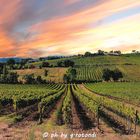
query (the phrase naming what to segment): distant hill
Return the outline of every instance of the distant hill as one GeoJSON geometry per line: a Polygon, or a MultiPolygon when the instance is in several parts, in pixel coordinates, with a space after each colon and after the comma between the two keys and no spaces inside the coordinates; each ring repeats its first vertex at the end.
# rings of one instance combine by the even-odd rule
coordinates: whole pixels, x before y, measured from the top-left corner
{"type": "Polygon", "coordinates": [[[0,58],[0,63],[6,63],[9,59],[13,59],[17,62],[19,62],[23,59],[21,58],[17,58],[19,57],[14,58],[10,57],[12,58],[8,57],[10,58],[0,58]]]}
{"type": "Polygon", "coordinates": [[[139,75],[140,67],[140,55],[128,54],[127,55],[115,56],[106,55],[102,56],[87,57],[81,56],[77,56],[62,58],[50,60],[44,60],[47,62],[49,62],[52,67],[40,69],[40,67],[44,61],[41,61],[30,63],[26,63],[27,67],[31,66],[29,65],[34,65],[35,68],[33,69],[27,70],[29,69],[19,70],[17,71],[20,76],[22,76],[25,74],[29,74],[34,73],[36,77],[37,76],[40,75],[44,77],[44,69],[47,69],[48,71],[48,76],[44,78],[48,80],[58,82],[62,81],[63,78],[62,78],[68,68],[61,67],[57,67],[57,63],[60,61],[69,60],[67,59],[74,61],[75,63],[74,69],[75,68],[77,72],[77,75],[76,80],[81,82],[92,81],[101,81],[102,79],[102,73],[105,68],[114,69],[119,69],[123,74],[123,79],[121,80],[130,81],[140,81],[140,73],[139,75]]]}

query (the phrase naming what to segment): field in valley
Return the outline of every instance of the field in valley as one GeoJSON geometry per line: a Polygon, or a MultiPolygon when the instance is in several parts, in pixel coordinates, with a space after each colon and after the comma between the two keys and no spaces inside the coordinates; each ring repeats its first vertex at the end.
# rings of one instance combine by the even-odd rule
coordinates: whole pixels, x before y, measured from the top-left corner
{"type": "MultiPolygon", "coordinates": [[[[139,106],[135,105],[128,101],[127,103],[122,102],[126,100],[120,96],[119,96],[122,100],[113,99],[108,96],[104,96],[98,95],[91,91],[86,88],[95,86],[98,90],[99,85],[85,84],[86,85],[80,84],[50,84],[46,85],[0,85],[0,104],[1,102],[0,111],[0,138],[6,139],[42,139],[44,131],[49,133],[56,132],[60,134],[62,132],[68,134],[77,133],[81,134],[82,133],[95,133],[98,140],[104,138],[111,139],[114,135],[117,139],[122,138],[133,139],[139,139],[138,135],[140,130],[140,121],[136,126],[136,131],[135,128],[135,117],[136,110],[140,111],[139,106]],[[23,138],[23,134],[27,136],[23,138]]],[[[127,88],[123,88],[119,87],[119,93],[124,93],[130,95],[127,88]]],[[[137,96],[140,91],[138,82],[133,93],[137,96]]],[[[138,114],[138,118],[140,118],[140,114],[138,114]]],[[[111,96],[114,94],[110,92],[111,96]]],[[[107,85],[101,85],[107,87],[107,85]]],[[[127,82],[123,85],[128,84],[127,82]]]]}
{"type": "Polygon", "coordinates": [[[140,137],[140,78],[139,70],[140,72],[139,56],[122,56],[108,56],[86,57],[74,57],[51,60],[47,60],[53,67],[39,68],[39,65],[43,62],[39,62],[28,64],[29,65],[35,65],[35,68],[31,69],[11,70],[19,74],[19,79],[28,74],[34,74],[35,77],[39,76],[48,81],[48,84],[14,84],[16,85],[8,84],[0,84],[0,139],[5,140],[34,140],[53,139],[57,140],[64,139],[64,135],[62,133],[69,139],[75,139],[73,140],[81,139],[85,140],[92,139],[91,135],[87,138],[80,138],[82,133],[84,134],[95,134],[97,140],[113,140],[138,140],[140,137]],[[64,83],[63,78],[69,68],[63,67],[57,67],[57,61],[69,59],[75,62],[75,66],[72,68],[76,69],[77,74],[75,83],[67,84],[64,83]],[[102,78],[104,68],[114,69],[117,68],[123,73],[123,78],[116,82],[104,82],[102,78]],[[48,138],[43,138],[43,134],[48,134],[44,132],[49,134],[48,138]],[[45,70],[49,71],[45,77],[45,70]],[[55,133],[57,135],[50,135],[55,133]]]}
{"type": "Polygon", "coordinates": [[[57,63],[60,61],[68,60],[72,60],[75,63],[74,68],[76,69],[77,73],[77,75],[76,80],[80,82],[91,82],[102,81],[102,79],[103,69],[107,68],[112,69],[112,70],[117,68],[118,69],[123,73],[123,78],[120,80],[125,81],[140,81],[140,73],[139,75],[140,70],[140,66],[139,62],[140,60],[140,56],[130,55],[126,55],[122,56],[106,56],[86,57],[76,57],[64,58],[52,60],[48,60],[47,62],[49,62],[52,67],[47,68],[39,69],[39,65],[40,67],[42,63],[41,61],[39,62],[29,63],[28,66],[33,65],[36,67],[34,69],[16,70],[19,75],[22,76],[26,74],[30,74],[34,72],[35,76],[41,75],[44,79],[58,83],[59,82],[63,82],[63,77],[66,72],[68,68],[61,67],[57,67],[57,63]],[[44,69],[48,70],[48,76],[46,77],[44,77],[44,69]]]}

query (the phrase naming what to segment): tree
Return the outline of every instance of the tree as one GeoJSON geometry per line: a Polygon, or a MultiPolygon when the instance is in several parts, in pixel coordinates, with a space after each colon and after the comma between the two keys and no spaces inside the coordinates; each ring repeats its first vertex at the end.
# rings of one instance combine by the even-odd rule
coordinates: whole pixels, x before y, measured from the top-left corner
{"type": "Polygon", "coordinates": [[[69,83],[69,79],[70,79],[68,75],[66,74],[64,74],[63,79],[64,83],[69,83]]]}
{"type": "Polygon", "coordinates": [[[114,53],[118,53],[116,54],[121,55],[121,51],[119,49],[118,51],[114,51],[114,53]]]}
{"type": "Polygon", "coordinates": [[[100,50],[98,50],[98,55],[104,55],[104,51],[100,50]]]}
{"type": "Polygon", "coordinates": [[[42,67],[49,67],[50,66],[49,62],[42,62],[42,67]]]}
{"type": "Polygon", "coordinates": [[[123,74],[122,73],[119,69],[111,70],[107,68],[108,69],[104,69],[103,72],[103,76],[102,77],[105,81],[109,81],[111,78],[115,81],[117,81],[121,78],[123,78],[123,74]]]}
{"type": "Polygon", "coordinates": [[[29,67],[29,69],[34,69],[35,67],[35,65],[31,64],[29,67]]]}
{"type": "Polygon", "coordinates": [[[114,51],[112,50],[108,53],[114,53],[114,51]]]}
{"type": "Polygon", "coordinates": [[[24,79],[26,84],[31,84],[35,83],[35,81],[34,74],[30,74],[28,75],[29,74],[23,76],[23,81],[24,79]]]}
{"type": "Polygon", "coordinates": [[[65,73],[63,79],[65,83],[74,82],[74,81],[76,78],[77,74],[76,69],[70,68],[69,68],[66,74],[65,73]]]}
{"type": "Polygon", "coordinates": [[[132,53],[136,53],[136,50],[132,50],[132,53]]]}
{"type": "Polygon", "coordinates": [[[0,74],[3,74],[3,69],[5,64],[1,63],[0,64],[0,74]]]}
{"type": "Polygon", "coordinates": [[[73,61],[69,60],[64,60],[64,66],[67,67],[71,67],[69,66],[73,67],[75,63],[73,61]]]}
{"type": "Polygon", "coordinates": [[[107,68],[103,70],[103,75],[102,77],[105,81],[109,81],[112,75],[112,71],[109,69],[107,68]]]}
{"type": "Polygon", "coordinates": [[[45,58],[41,57],[40,56],[39,61],[45,61],[45,58]]]}
{"type": "Polygon", "coordinates": [[[44,77],[45,75],[47,78],[48,74],[48,70],[45,69],[44,73],[44,77]]]}
{"type": "Polygon", "coordinates": [[[47,81],[43,80],[41,76],[37,76],[36,81],[37,84],[42,84],[46,82],[47,81]]]}
{"type": "Polygon", "coordinates": [[[115,69],[112,73],[112,79],[115,81],[117,81],[121,78],[123,78],[123,74],[122,73],[119,69],[115,69]]]}
{"type": "Polygon", "coordinates": [[[76,64],[71,60],[65,60],[63,61],[58,61],[57,64],[58,67],[72,67],[76,64]]]}
{"type": "Polygon", "coordinates": [[[64,66],[63,61],[58,61],[57,64],[58,67],[63,67],[64,66]]]}
{"type": "Polygon", "coordinates": [[[70,82],[74,81],[76,79],[76,75],[77,75],[76,69],[70,68],[69,68],[67,73],[69,76],[70,82]]]}
{"type": "Polygon", "coordinates": [[[17,84],[18,83],[18,79],[19,75],[16,73],[14,72],[12,72],[7,75],[7,79],[6,83],[17,84]]]}
{"type": "Polygon", "coordinates": [[[93,54],[89,52],[85,52],[84,56],[87,57],[92,55],[93,54]]]}
{"type": "Polygon", "coordinates": [[[15,64],[15,60],[11,58],[12,59],[8,59],[7,64],[8,66],[9,64],[10,68],[11,70],[15,64]]]}
{"type": "Polygon", "coordinates": [[[8,73],[8,71],[6,65],[3,65],[3,75],[7,75],[8,73]]]}
{"type": "Polygon", "coordinates": [[[20,66],[20,69],[25,68],[26,63],[27,65],[28,59],[22,59],[20,63],[19,62],[20,66]]]}

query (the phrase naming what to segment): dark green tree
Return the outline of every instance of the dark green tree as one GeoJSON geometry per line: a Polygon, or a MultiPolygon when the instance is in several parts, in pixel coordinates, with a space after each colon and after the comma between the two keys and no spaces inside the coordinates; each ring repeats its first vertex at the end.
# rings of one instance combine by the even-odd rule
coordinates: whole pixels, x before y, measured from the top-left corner
{"type": "Polygon", "coordinates": [[[42,77],[41,76],[37,76],[36,81],[37,84],[44,84],[46,81],[42,79],[42,77]]]}
{"type": "Polygon", "coordinates": [[[103,74],[102,78],[106,81],[109,81],[112,76],[112,71],[109,69],[107,68],[103,70],[103,74]]]}
{"type": "Polygon", "coordinates": [[[65,67],[72,67],[76,64],[72,61],[70,60],[64,60],[64,62],[63,62],[65,67]]]}
{"type": "Polygon", "coordinates": [[[17,84],[18,83],[18,79],[19,75],[18,74],[14,72],[9,72],[11,73],[7,74],[7,81],[5,81],[6,83],[17,84]]]}
{"type": "Polygon", "coordinates": [[[70,77],[66,74],[64,74],[63,79],[64,83],[69,83],[70,81],[70,77]]]}
{"type": "Polygon", "coordinates": [[[63,61],[58,61],[57,64],[58,67],[63,67],[64,66],[63,61]]]}
{"type": "Polygon", "coordinates": [[[102,50],[98,50],[98,55],[104,55],[104,51],[102,50]]]}
{"type": "Polygon", "coordinates": [[[76,69],[72,68],[69,68],[66,74],[65,73],[63,79],[65,83],[74,82],[76,79],[77,74],[76,69]]]}
{"type": "Polygon", "coordinates": [[[49,67],[50,66],[49,62],[42,62],[42,67],[49,67]]]}
{"type": "Polygon", "coordinates": [[[14,59],[10,58],[9,60],[8,58],[7,64],[10,68],[11,69],[14,67],[15,63],[16,63],[14,59]]]}
{"type": "Polygon", "coordinates": [[[23,80],[25,80],[25,83],[28,84],[34,84],[35,82],[34,74],[28,74],[30,75],[25,75],[23,76],[23,80]]]}
{"type": "Polygon", "coordinates": [[[112,76],[111,76],[114,81],[117,81],[121,78],[123,78],[123,74],[122,73],[119,69],[116,69],[112,71],[112,76]]]}
{"type": "Polygon", "coordinates": [[[44,77],[45,75],[47,78],[48,74],[48,70],[45,69],[44,73],[44,77]]]}
{"type": "Polygon", "coordinates": [[[92,56],[92,53],[90,52],[85,52],[84,56],[87,57],[92,56]]]}
{"type": "Polygon", "coordinates": [[[76,79],[76,75],[77,75],[76,69],[72,68],[69,68],[67,74],[69,76],[70,82],[72,82],[76,79]]]}

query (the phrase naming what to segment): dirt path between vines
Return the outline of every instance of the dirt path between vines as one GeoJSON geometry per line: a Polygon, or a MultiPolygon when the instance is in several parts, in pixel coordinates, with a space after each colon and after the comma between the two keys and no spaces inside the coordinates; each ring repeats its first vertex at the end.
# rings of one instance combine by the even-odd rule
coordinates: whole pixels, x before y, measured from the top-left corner
{"type": "MultiPolygon", "coordinates": [[[[105,135],[109,135],[107,134],[111,135],[109,134],[113,133],[116,134],[114,132],[116,131],[112,130],[112,128],[106,124],[103,120],[100,119],[100,127],[104,132],[105,135]]],[[[140,139],[140,128],[138,125],[137,128],[137,132],[139,132],[135,135],[130,135],[132,136],[128,135],[131,137],[135,137],[135,139],[140,139]],[[138,135],[138,136],[137,137],[137,135],[138,135]]],[[[89,93],[93,94],[95,93],[89,90],[83,85],[81,85],[83,84],[79,85],[80,89],[81,89],[86,92],[89,93]]],[[[105,97],[108,98],[111,100],[114,100],[109,98],[109,97],[105,97]]],[[[101,96],[96,94],[95,94],[97,96],[101,96]]],[[[131,106],[130,104],[127,105],[131,106]]],[[[132,104],[133,108],[134,106],[132,104]]],[[[126,102],[126,104],[127,104],[127,103],[126,102]]]]}
{"type": "Polygon", "coordinates": [[[27,140],[29,138],[29,134],[28,136],[30,129],[31,126],[25,126],[21,128],[11,127],[10,127],[8,123],[4,122],[0,122],[0,140],[27,140]]]}
{"type": "MultiPolygon", "coordinates": [[[[0,118],[0,140],[41,140],[43,139],[43,135],[44,131],[43,129],[47,126],[45,126],[47,122],[51,119],[53,119],[53,115],[52,115],[56,109],[59,105],[62,100],[62,98],[58,100],[53,108],[49,113],[47,118],[42,121],[44,121],[43,124],[39,125],[37,125],[37,121],[32,121],[26,120],[26,118],[22,121],[14,125],[14,124],[9,123],[6,119],[0,118]]],[[[27,117],[27,118],[31,118],[29,117],[31,116],[27,117]]],[[[32,117],[32,114],[31,115],[32,117]]]]}

